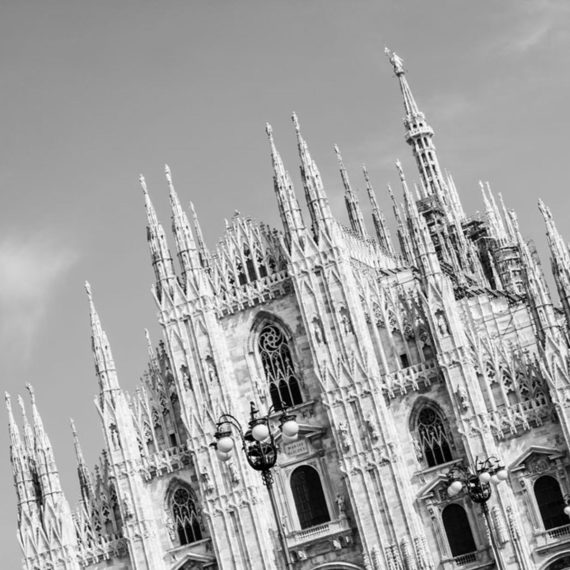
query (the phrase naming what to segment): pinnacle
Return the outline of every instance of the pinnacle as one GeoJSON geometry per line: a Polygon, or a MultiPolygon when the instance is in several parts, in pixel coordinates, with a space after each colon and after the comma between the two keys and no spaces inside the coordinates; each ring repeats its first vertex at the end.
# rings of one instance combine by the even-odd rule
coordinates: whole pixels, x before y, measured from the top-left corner
{"type": "Polygon", "coordinates": [[[298,134],[300,134],[300,125],[296,114],[293,110],[292,117],[292,119],[295,129],[298,134]]]}
{"type": "Polygon", "coordinates": [[[35,404],[35,393],[33,388],[31,384],[30,383],[26,383],[26,388],[28,391],[29,392],[32,403],[33,404],[35,404]]]}
{"type": "Polygon", "coordinates": [[[165,163],[164,167],[164,171],[166,176],[167,182],[170,184],[172,184],[172,176],[171,171],[169,165],[165,163]]]}

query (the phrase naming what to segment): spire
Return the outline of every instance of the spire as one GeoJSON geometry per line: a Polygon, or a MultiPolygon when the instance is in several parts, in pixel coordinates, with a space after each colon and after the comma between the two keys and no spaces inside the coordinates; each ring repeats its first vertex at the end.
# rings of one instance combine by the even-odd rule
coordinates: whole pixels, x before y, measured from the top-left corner
{"type": "Polygon", "coordinates": [[[302,216],[300,207],[297,200],[289,173],[285,169],[281,157],[276,148],[273,136],[273,131],[271,126],[268,122],[265,129],[269,139],[273,169],[274,188],[277,198],[279,210],[284,229],[289,240],[293,238],[297,240],[305,233],[306,229],[302,216]]]}
{"type": "Polygon", "coordinates": [[[505,223],[505,227],[508,241],[517,241],[517,235],[515,231],[510,213],[507,209],[504,202],[503,197],[501,192],[499,192],[498,195],[503,218],[505,223]]]}
{"type": "Polygon", "coordinates": [[[297,116],[293,113],[292,118],[295,128],[298,145],[298,150],[301,161],[301,165],[300,169],[305,191],[308,208],[312,219],[313,229],[316,235],[323,230],[330,231],[333,218],[319,171],[309,152],[307,143],[302,137],[297,116]]]}
{"type": "Polygon", "coordinates": [[[103,329],[93,301],[92,293],[90,284],[86,281],[85,287],[88,297],[90,310],[92,349],[94,357],[96,373],[98,377],[100,389],[101,393],[118,391],[119,387],[114,360],[106,333],[103,329]]]}
{"type": "Polygon", "coordinates": [[[93,487],[90,473],[84,457],[74,420],[70,418],[70,423],[72,431],[77,462],[77,469],[80,486],[81,496],[85,503],[89,503],[93,495],[93,487]]]}
{"type": "Polygon", "coordinates": [[[335,143],[334,148],[339,164],[341,176],[345,192],[344,196],[351,229],[361,237],[361,238],[366,239],[369,237],[365,226],[364,219],[359,203],[358,198],[351,186],[347,170],[346,170],[339,147],[335,143]]]}
{"type": "Polygon", "coordinates": [[[176,246],[179,260],[183,273],[183,281],[185,282],[188,277],[198,269],[199,263],[196,246],[188,218],[181,205],[173,184],[172,175],[169,166],[164,164],[165,174],[169,188],[169,194],[172,213],[172,229],[175,236],[176,246]]]}
{"type": "Polygon", "coordinates": [[[426,278],[438,273],[440,273],[441,269],[435,248],[425,221],[423,217],[419,212],[417,208],[416,203],[409,191],[402,166],[398,159],[395,166],[398,170],[403,190],[408,221],[411,231],[411,240],[415,253],[416,262],[426,278]]]}
{"type": "Polygon", "coordinates": [[[542,271],[522,236],[519,228],[517,216],[514,211],[509,211],[510,221],[514,231],[520,251],[528,299],[534,319],[539,339],[543,344],[548,333],[558,339],[560,334],[560,330],[556,319],[550,294],[542,271]]]}
{"type": "Polygon", "coordinates": [[[550,209],[546,206],[542,200],[539,200],[539,208],[546,224],[546,232],[550,253],[552,271],[562,305],[562,308],[566,318],[566,321],[570,327],[570,253],[567,245],[563,239],[556,226],[550,209]]]}
{"type": "Polygon", "coordinates": [[[501,243],[503,244],[508,241],[507,234],[502,217],[488,182],[485,188],[482,181],[479,181],[479,185],[481,190],[486,211],[486,213],[489,225],[490,235],[501,243]]]}
{"type": "Polygon", "coordinates": [[[373,222],[377,239],[381,247],[388,253],[394,257],[396,254],[392,245],[390,233],[387,227],[386,221],[383,213],[380,209],[377,200],[375,192],[372,186],[366,166],[363,165],[362,167],[368,195],[371,205],[373,222]]]}
{"type": "Polygon", "coordinates": [[[36,509],[38,500],[34,483],[34,475],[32,471],[33,459],[33,440],[29,447],[25,437],[22,441],[18,427],[13,414],[10,395],[6,392],[5,395],[5,401],[8,414],[8,418],[10,442],[10,457],[12,465],[14,482],[16,489],[19,515],[21,515],[23,510],[36,509]]]}
{"type": "Polygon", "coordinates": [[[31,426],[28,419],[25,407],[23,398],[18,394],[18,402],[22,417],[23,425],[24,446],[28,454],[33,455],[34,445],[34,438],[31,426]]]}
{"type": "MultiPolygon", "coordinates": [[[[404,61],[394,52],[385,47],[385,52],[399,81],[404,102],[405,116],[404,123],[406,130],[406,140],[412,148],[422,182],[430,194],[435,194],[445,203],[441,205],[450,207],[449,193],[438,160],[435,147],[432,140],[434,131],[426,122],[424,114],[420,111],[412,93],[405,74],[404,61]]],[[[462,211],[460,204],[459,210],[462,211]]]]}
{"type": "Polygon", "coordinates": [[[189,204],[190,207],[194,231],[198,248],[198,253],[200,262],[203,268],[207,270],[210,268],[210,254],[206,246],[202,231],[196,211],[194,205],[191,200],[189,204]]]}
{"type": "Polygon", "coordinates": [[[406,225],[403,220],[402,215],[391,186],[388,183],[387,188],[393,204],[393,211],[397,225],[397,232],[401,250],[404,257],[409,264],[415,264],[415,258],[410,236],[406,225]]]}
{"type": "Polygon", "coordinates": [[[385,53],[393,67],[394,73],[398,77],[404,100],[404,104],[407,117],[421,116],[423,119],[423,113],[421,113],[412,93],[406,78],[405,75],[404,60],[386,46],[385,49],[385,53]]]}
{"type": "Polygon", "coordinates": [[[62,493],[60,481],[51,443],[44,427],[42,419],[37,408],[34,391],[31,385],[27,383],[26,387],[30,395],[31,402],[35,448],[36,466],[43,499],[45,501],[51,497],[55,501],[55,496],[62,493]]]}
{"type": "Polygon", "coordinates": [[[460,200],[456,185],[452,176],[449,172],[446,171],[447,183],[448,195],[453,208],[454,208],[457,217],[461,220],[465,219],[466,215],[460,200]]]}
{"type": "Polygon", "coordinates": [[[147,212],[147,239],[151,253],[153,267],[158,286],[158,292],[160,293],[164,287],[170,288],[176,279],[171,257],[166,240],[163,228],[159,222],[153,205],[150,198],[144,176],[141,173],[139,180],[144,196],[146,212],[147,212]]]}

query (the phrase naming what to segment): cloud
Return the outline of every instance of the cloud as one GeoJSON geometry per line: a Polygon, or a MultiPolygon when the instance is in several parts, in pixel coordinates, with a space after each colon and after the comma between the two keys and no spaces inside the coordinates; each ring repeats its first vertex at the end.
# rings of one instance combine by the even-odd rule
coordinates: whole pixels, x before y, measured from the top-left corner
{"type": "Polygon", "coordinates": [[[566,0],[515,0],[513,3],[514,9],[512,30],[506,32],[501,41],[504,50],[520,54],[524,54],[546,43],[559,44],[570,39],[570,33],[568,27],[570,23],[570,3],[566,0]]]}
{"type": "Polygon", "coordinates": [[[0,240],[0,341],[5,351],[18,350],[20,356],[24,361],[29,357],[35,336],[38,331],[54,293],[56,286],[78,257],[75,251],[54,237],[40,234],[24,238],[12,236],[0,240]]]}

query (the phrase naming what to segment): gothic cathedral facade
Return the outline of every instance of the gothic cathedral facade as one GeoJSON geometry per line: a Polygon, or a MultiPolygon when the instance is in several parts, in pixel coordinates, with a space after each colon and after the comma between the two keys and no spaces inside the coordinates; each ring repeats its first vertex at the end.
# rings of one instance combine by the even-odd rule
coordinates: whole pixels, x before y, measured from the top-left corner
{"type": "Polygon", "coordinates": [[[136,394],[127,394],[119,384],[110,345],[87,284],[96,372],[100,386],[97,404],[105,436],[105,449],[93,470],[87,466],[74,428],[81,499],[73,512],[64,496],[51,446],[30,386],[31,419],[19,397],[22,419],[17,423],[7,394],[12,460],[18,503],[18,534],[25,570],[278,570],[310,570],[555,569],[570,568],[570,521],[563,511],[570,498],[569,462],[570,438],[570,254],[546,205],[538,204],[545,221],[560,306],[554,305],[534,249],[523,239],[515,215],[487,185],[481,185],[485,213],[467,218],[452,177],[440,169],[432,132],[410,89],[401,57],[386,51],[405,100],[405,135],[418,167],[420,184],[411,189],[398,162],[403,201],[392,196],[398,245],[391,237],[366,169],[363,174],[371,206],[373,232],[366,227],[359,200],[337,149],[350,227],[341,226],[331,211],[320,174],[294,115],[307,215],[302,213],[293,185],[267,125],[277,203],[283,226],[279,231],[235,213],[214,252],[207,249],[194,208],[188,214],[181,206],[167,166],[176,262],[141,176],[148,223],[148,239],[156,280],[153,293],[164,338],[155,347],[149,339],[148,369],[136,394]],[[228,461],[220,462],[212,443],[222,412],[246,419],[251,401],[261,411],[291,409],[300,428],[296,440],[277,435],[278,459],[273,472],[277,517],[262,481],[238,448],[228,461]],[[509,475],[496,486],[488,503],[488,521],[466,492],[449,495],[449,471],[488,457],[499,458],[509,475]]]}

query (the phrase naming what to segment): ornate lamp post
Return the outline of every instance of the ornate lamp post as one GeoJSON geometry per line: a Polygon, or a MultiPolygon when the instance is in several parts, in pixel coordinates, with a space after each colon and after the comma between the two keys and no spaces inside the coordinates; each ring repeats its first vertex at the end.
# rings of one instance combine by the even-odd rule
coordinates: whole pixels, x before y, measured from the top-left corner
{"type": "Polygon", "coordinates": [[[489,531],[493,553],[497,566],[500,570],[504,570],[504,568],[491,524],[487,503],[492,494],[492,484],[497,485],[508,478],[508,473],[506,469],[497,458],[492,456],[480,461],[476,458],[474,467],[466,468],[462,466],[457,466],[451,469],[448,475],[449,484],[448,489],[448,495],[452,497],[463,491],[467,492],[472,501],[480,505],[485,518],[489,531]]]}
{"type": "MultiPolygon", "coordinates": [[[[212,444],[220,461],[224,462],[229,460],[236,444],[231,433],[236,432],[240,439],[248,464],[255,470],[260,472],[264,483],[267,488],[277,526],[280,541],[287,569],[293,568],[283,529],[279,517],[273,486],[273,476],[271,471],[277,460],[278,450],[275,440],[275,432],[271,430],[270,419],[270,414],[275,411],[274,406],[270,408],[265,416],[258,417],[259,413],[254,403],[250,401],[250,418],[245,433],[240,423],[233,415],[225,413],[221,415],[217,422],[217,430],[214,435],[215,440],[212,444]]],[[[287,412],[285,407],[279,419],[279,429],[285,441],[293,441],[298,437],[299,426],[295,420],[295,416],[287,412]]]]}

